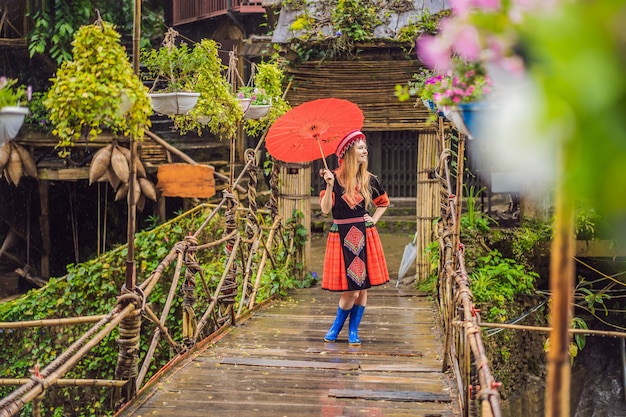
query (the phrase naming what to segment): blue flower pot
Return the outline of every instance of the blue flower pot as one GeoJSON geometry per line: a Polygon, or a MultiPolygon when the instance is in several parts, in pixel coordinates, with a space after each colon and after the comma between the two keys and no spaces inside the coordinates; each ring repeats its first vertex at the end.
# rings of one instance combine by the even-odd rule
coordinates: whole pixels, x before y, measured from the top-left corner
{"type": "Polygon", "coordinates": [[[485,110],[489,110],[492,109],[492,104],[490,103],[480,101],[478,102],[463,103],[458,105],[458,108],[463,118],[464,123],[471,137],[474,138],[479,137],[485,121],[486,114],[485,110]]]}

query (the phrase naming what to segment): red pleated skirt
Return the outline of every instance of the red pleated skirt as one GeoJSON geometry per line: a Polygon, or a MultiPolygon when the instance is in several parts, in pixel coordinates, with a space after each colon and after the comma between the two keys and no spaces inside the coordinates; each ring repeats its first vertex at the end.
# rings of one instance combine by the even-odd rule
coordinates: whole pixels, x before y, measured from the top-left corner
{"type": "MultiPolygon", "coordinates": [[[[324,263],[324,267],[322,279],[322,288],[331,291],[347,291],[356,289],[349,287],[341,240],[339,232],[335,231],[331,231],[328,235],[324,263]]],[[[368,282],[361,289],[366,289],[375,286],[382,285],[389,282],[389,274],[380,238],[375,226],[370,225],[366,227],[366,250],[368,282]]]]}

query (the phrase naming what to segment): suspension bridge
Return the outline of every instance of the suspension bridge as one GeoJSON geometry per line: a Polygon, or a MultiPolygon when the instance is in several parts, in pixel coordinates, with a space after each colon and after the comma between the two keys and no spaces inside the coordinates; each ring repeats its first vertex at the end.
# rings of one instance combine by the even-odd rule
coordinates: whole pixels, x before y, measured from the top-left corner
{"type": "Polygon", "coordinates": [[[264,290],[264,271],[271,266],[290,273],[297,263],[297,228],[277,213],[278,167],[272,172],[271,197],[266,210],[258,209],[256,201],[257,175],[256,152],[247,152],[247,164],[229,189],[238,188],[243,176],[249,176],[246,206],[228,190],[217,206],[199,206],[190,213],[199,219],[198,229],[173,243],[158,265],[132,286],[123,286],[111,311],[98,315],[0,323],[5,333],[19,329],[35,329],[30,335],[37,338],[39,328],[55,328],[54,337],[63,340],[63,329],[71,325],[91,325],[88,329],[71,340],[70,345],[49,363],[32,368],[30,378],[0,378],[0,385],[18,387],[0,400],[0,417],[16,416],[27,404],[38,417],[46,406],[46,394],[59,387],[111,390],[111,409],[121,416],[265,415],[382,416],[468,416],[480,408],[481,416],[500,416],[500,398],[481,339],[479,318],[473,306],[458,230],[459,198],[455,196],[448,162],[452,153],[444,150],[432,183],[441,190],[438,237],[440,248],[439,299],[432,300],[414,291],[390,286],[376,289],[361,325],[362,347],[349,347],[345,333],[334,343],[323,343],[323,337],[337,307],[337,297],[316,288],[297,290],[285,299],[256,300],[264,290]],[[64,377],[104,341],[117,344],[117,358],[112,376],[83,379],[64,377]],[[224,254],[223,268],[209,277],[203,265],[224,254]],[[170,358],[154,370],[153,361],[157,358],[170,358]],[[209,224],[222,233],[209,232],[209,224]]]}

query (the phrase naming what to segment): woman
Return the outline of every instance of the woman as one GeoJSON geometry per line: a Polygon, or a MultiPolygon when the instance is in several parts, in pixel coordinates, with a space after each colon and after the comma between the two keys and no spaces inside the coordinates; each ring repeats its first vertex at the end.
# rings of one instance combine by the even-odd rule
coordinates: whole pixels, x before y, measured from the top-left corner
{"type": "Polygon", "coordinates": [[[368,163],[368,153],[365,135],[361,131],[356,130],[348,133],[339,143],[335,153],[339,158],[339,167],[335,172],[324,170],[323,175],[327,188],[320,193],[320,204],[322,212],[325,216],[332,211],[334,222],[329,232],[325,256],[322,288],[331,291],[341,291],[336,319],[323,339],[327,342],[335,342],[349,314],[349,344],[355,346],[362,344],[358,334],[358,329],[367,301],[367,289],[373,286],[385,284],[390,280],[381,243],[375,225],[389,205],[389,198],[376,177],[367,171],[368,163]],[[373,215],[368,214],[367,209],[371,202],[375,205],[376,209],[373,215]]]}

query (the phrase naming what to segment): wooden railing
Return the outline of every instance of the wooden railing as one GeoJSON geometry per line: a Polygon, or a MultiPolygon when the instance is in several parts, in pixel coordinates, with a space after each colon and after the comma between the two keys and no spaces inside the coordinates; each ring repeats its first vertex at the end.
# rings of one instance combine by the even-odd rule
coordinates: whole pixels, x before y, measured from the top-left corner
{"type": "Polygon", "coordinates": [[[228,12],[245,13],[251,14],[258,13],[265,13],[265,9],[262,5],[262,1],[236,0],[173,0],[172,5],[172,25],[175,26],[200,20],[207,19],[227,14],[228,12]]]}
{"type": "Polygon", "coordinates": [[[278,213],[277,200],[278,164],[272,171],[272,193],[267,206],[269,210],[258,210],[256,201],[258,172],[256,157],[258,149],[246,151],[247,164],[228,189],[238,188],[243,176],[248,176],[247,207],[241,207],[234,193],[224,191],[224,199],[216,206],[200,205],[184,215],[196,216],[201,213],[202,225],[182,241],[175,243],[159,264],[147,277],[143,277],[132,291],[123,287],[115,305],[106,314],[72,318],[0,323],[0,331],[7,332],[28,328],[56,328],[82,324],[94,324],[50,363],[34,367],[31,378],[0,378],[0,386],[16,386],[15,390],[0,400],[0,417],[11,417],[19,414],[26,404],[32,403],[32,415],[39,416],[46,400],[44,395],[50,387],[96,387],[112,389],[112,405],[116,409],[129,401],[146,382],[153,359],[165,347],[164,355],[174,358],[191,352],[198,342],[234,323],[253,309],[259,302],[258,295],[266,284],[262,277],[266,265],[295,267],[301,257],[301,248],[293,244],[295,228],[285,223],[278,213]],[[90,379],[63,378],[113,332],[118,332],[118,358],[114,378],[90,379]],[[221,278],[206,276],[200,259],[214,259],[220,253],[226,253],[221,278]],[[202,241],[203,232],[212,220],[224,216],[219,225],[224,229],[220,240],[202,241]],[[279,247],[286,248],[287,257],[279,260],[275,253],[279,247]],[[166,327],[173,319],[182,323],[180,327],[166,327]],[[177,297],[183,312],[177,311],[172,307],[177,297]],[[142,319],[152,322],[153,326],[142,326],[142,319]],[[159,298],[161,294],[169,294],[165,303],[159,298]],[[162,293],[155,290],[158,285],[162,293]],[[146,351],[141,348],[150,345],[146,351]]]}
{"type": "Polygon", "coordinates": [[[440,218],[437,229],[437,237],[439,244],[439,302],[445,330],[443,370],[451,366],[456,377],[463,416],[501,417],[499,386],[492,375],[482,339],[479,312],[475,309],[468,275],[465,267],[464,246],[460,240],[461,194],[463,176],[457,174],[464,171],[465,145],[465,138],[463,134],[458,134],[456,168],[453,168],[453,152],[450,148],[450,133],[444,129],[443,121],[440,116],[438,128],[440,159],[435,175],[440,184],[441,202],[440,218]]]}

